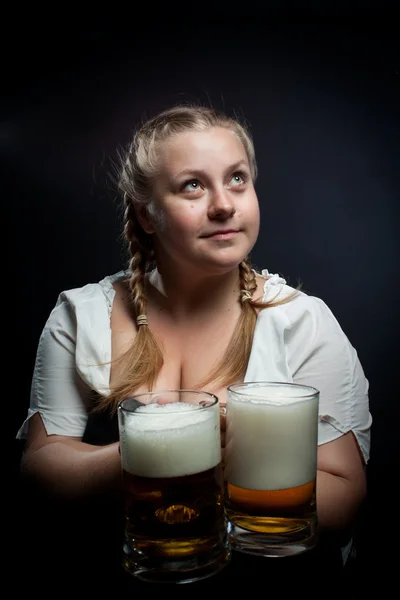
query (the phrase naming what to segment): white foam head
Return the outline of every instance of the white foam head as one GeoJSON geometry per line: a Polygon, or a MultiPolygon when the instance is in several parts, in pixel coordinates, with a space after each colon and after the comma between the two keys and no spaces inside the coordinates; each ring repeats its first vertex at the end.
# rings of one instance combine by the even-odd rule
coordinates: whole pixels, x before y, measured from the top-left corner
{"type": "Polygon", "coordinates": [[[318,391],[315,388],[288,383],[275,383],[267,384],[260,383],[253,385],[239,384],[228,391],[229,396],[233,399],[237,401],[277,405],[285,405],[297,402],[302,402],[317,395],[318,391]]]}
{"type": "Polygon", "coordinates": [[[254,387],[246,394],[228,393],[226,445],[226,477],[229,482],[246,489],[273,490],[299,486],[313,480],[316,473],[318,422],[318,391],[311,388],[308,396],[299,397],[298,388],[283,385],[272,387],[254,387]]]}
{"type": "Polygon", "coordinates": [[[150,404],[140,407],[134,412],[124,416],[124,424],[120,433],[121,453],[123,468],[130,473],[146,477],[171,477],[202,472],[215,466],[221,461],[220,435],[219,424],[219,408],[218,403],[212,406],[204,407],[184,402],[175,402],[163,404],[150,404]]]}

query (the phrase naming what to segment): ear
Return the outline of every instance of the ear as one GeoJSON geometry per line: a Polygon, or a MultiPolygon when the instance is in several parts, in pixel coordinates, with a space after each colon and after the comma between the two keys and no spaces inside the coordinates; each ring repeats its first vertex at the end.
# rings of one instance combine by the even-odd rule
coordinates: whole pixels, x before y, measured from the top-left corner
{"type": "Polygon", "coordinates": [[[146,205],[135,206],[135,213],[138,221],[143,230],[148,234],[151,234],[155,232],[151,217],[147,209],[146,205]]]}

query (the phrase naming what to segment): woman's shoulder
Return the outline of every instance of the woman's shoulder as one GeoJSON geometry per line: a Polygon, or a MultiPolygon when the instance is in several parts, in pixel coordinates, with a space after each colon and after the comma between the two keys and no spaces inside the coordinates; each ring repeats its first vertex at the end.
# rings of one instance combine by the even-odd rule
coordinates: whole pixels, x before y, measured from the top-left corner
{"type": "Polygon", "coordinates": [[[102,313],[110,315],[115,294],[114,286],[116,282],[123,281],[126,277],[126,271],[121,270],[113,274],[105,276],[104,278],[96,282],[90,282],[78,287],[66,289],[60,292],[55,305],[48,320],[52,321],[66,313],[73,313],[76,318],[84,314],[94,318],[102,313]]]}
{"type": "Polygon", "coordinates": [[[106,276],[102,279],[96,282],[89,282],[81,286],[64,290],[59,295],[59,301],[65,298],[72,302],[76,302],[89,301],[94,299],[97,297],[112,300],[114,293],[114,284],[126,278],[126,271],[122,271],[106,276]]]}
{"type": "Polygon", "coordinates": [[[308,293],[299,285],[296,287],[288,284],[286,279],[279,274],[275,273],[270,273],[266,268],[257,274],[264,280],[262,301],[267,304],[267,308],[262,310],[260,314],[269,314],[276,316],[280,315],[292,323],[302,319],[307,315],[315,319],[334,319],[332,312],[324,301],[320,298],[308,293]]]}
{"type": "Polygon", "coordinates": [[[263,269],[261,272],[257,272],[258,285],[258,289],[261,290],[260,299],[262,302],[274,307],[283,306],[294,299],[304,295],[300,288],[296,288],[288,284],[286,279],[280,273],[271,273],[268,269],[263,269]]]}
{"type": "Polygon", "coordinates": [[[345,352],[348,347],[348,339],[341,325],[327,302],[318,296],[310,294],[303,289],[289,286],[282,277],[264,272],[265,282],[264,288],[265,292],[263,299],[266,307],[259,311],[257,322],[258,330],[264,337],[274,332],[279,336],[283,336],[288,343],[298,343],[304,347],[313,346],[317,348],[333,346],[340,348],[345,352]]]}

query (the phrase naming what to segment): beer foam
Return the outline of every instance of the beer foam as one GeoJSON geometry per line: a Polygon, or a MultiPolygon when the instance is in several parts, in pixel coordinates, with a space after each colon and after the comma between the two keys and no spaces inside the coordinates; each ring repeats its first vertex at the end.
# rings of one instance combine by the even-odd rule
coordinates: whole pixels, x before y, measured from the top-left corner
{"type": "Polygon", "coordinates": [[[226,440],[226,477],[229,482],[241,488],[256,490],[277,490],[303,485],[313,480],[316,474],[318,423],[318,397],[314,396],[301,400],[293,396],[288,399],[285,393],[272,402],[254,399],[253,395],[245,402],[243,397],[233,399],[231,395],[228,400],[226,440]]]}
{"type": "Polygon", "coordinates": [[[232,398],[236,401],[249,402],[255,404],[271,404],[276,406],[290,404],[298,402],[304,402],[305,399],[314,395],[316,391],[312,388],[306,388],[310,392],[304,396],[295,385],[278,385],[276,386],[256,386],[251,388],[251,392],[246,394],[239,390],[236,392],[229,392],[232,398]]]}
{"type": "Polygon", "coordinates": [[[164,404],[150,404],[141,406],[137,408],[129,423],[129,429],[144,431],[152,431],[171,430],[196,424],[208,419],[212,416],[208,412],[197,405],[184,402],[173,402],[164,404]],[[142,415],[155,415],[155,418],[151,419],[147,417],[143,419],[139,417],[142,415]],[[176,417],[179,413],[179,418],[176,417]]]}
{"type": "Polygon", "coordinates": [[[133,413],[125,418],[124,426],[120,436],[122,465],[125,470],[133,474],[145,477],[172,477],[203,472],[216,466],[221,460],[219,413],[219,405],[202,409],[195,405],[183,402],[161,404],[151,404],[140,407],[133,413]]]}
{"type": "Polygon", "coordinates": [[[145,404],[137,408],[135,412],[146,413],[158,413],[163,412],[165,413],[182,412],[183,409],[185,412],[193,410],[193,411],[200,410],[202,407],[199,408],[199,405],[185,402],[171,402],[163,404],[157,403],[149,404],[145,404]]]}

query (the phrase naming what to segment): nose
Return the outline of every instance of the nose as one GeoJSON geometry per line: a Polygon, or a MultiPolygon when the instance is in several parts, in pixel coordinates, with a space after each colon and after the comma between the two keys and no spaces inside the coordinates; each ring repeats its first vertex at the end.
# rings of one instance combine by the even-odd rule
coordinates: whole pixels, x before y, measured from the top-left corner
{"type": "Polygon", "coordinates": [[[234,215],[236,211],[234,204],[230,195],[225,189],[221,190],[214,190],[211,195],[209,205],[208,211],[208,215],[210,219],[225,219],[230,217],[234,215]]]}

